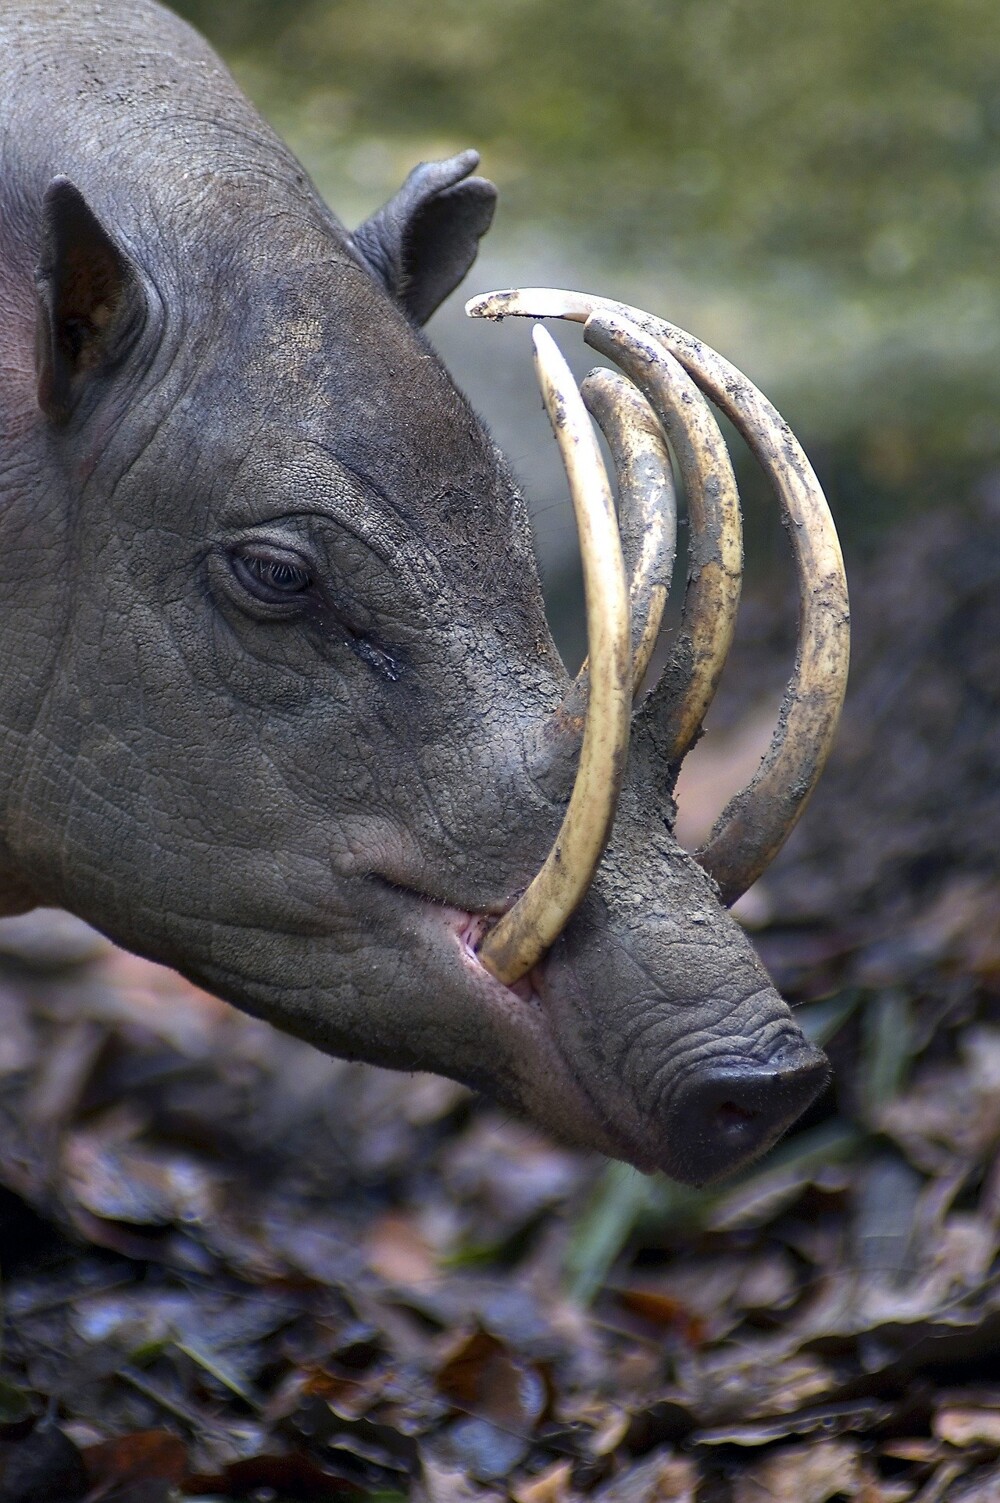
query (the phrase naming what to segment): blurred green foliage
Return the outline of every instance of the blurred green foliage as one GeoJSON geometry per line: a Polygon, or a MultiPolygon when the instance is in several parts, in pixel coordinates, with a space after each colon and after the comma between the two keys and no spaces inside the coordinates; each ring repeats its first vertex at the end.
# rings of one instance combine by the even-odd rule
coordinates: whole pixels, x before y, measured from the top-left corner
{"type": "Polygon", "coordinates": [[[1000,239],[1000,29],[994,0],[798,0],[573,0],[305,0],[225,6],[191,0],[183,7],[234,54],[256,53],[273,71],[275,87],[301,100],[315,90],[332,96],[331,129],[367,135],[473,138],[518,176],[517,211],[575,217],[622,251],[663,236],[674,255],[729,260],[813,259],[838,275],[911,286],[946,273],[992,275],[1000,239]]]}
{"type": "Polygon", "coordinates": [[[544,232],[605,268],[602,291],[642,298],[669,317],[701,312],[699,332],[747,360],[818,447],[829,476],[859,508],[935,502],[994,465],[1000,446],[1000,23],[992,0],[664,0],[229,0],[183,0],[179,8],[207,32],[340,208],[369,208],[418,157],[476,143],[503,192],[500,238],[544,232]]]}

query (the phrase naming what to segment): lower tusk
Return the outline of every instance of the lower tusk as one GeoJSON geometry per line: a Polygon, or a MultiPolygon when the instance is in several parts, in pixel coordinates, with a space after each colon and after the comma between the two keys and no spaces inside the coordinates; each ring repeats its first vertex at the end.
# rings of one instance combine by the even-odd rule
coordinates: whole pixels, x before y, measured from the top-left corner
{"type": "Polygon", "coordinates": [[[589,701],[576,782],[556,841],[541,869],[521,897],[488,934],[479,949],[479,960],[497,979],[509,985],[528,972],[553,944],[587,891],[610,835],[626,761],[631,711],[630,613],[620,541],[611,493],[597,439],[568,366],[547,331],[539,327],[534,330],[536,369],[543,397],[567,473],[580,538],[590,656],[589,701]]]}
{"type": "Polygon", "coordinates": [[[800,597],[799,637],[795,663],[769,749],[753,779],[727,806],[699,860],[717,882],[724,900],[733,903],[767,866],[793,828],[825,765],[835,734],[846,687],[849,658],[849,606],[841,549],[825,498],[802,448],[772,405],[748,379],[720,355],[675,326],[628,305],[575,292],[541,288],[503,291],[474,298],[465,307],[470,315],[499,319],[509,314],[563,318],[585,323],[592,314],[610,315],[633,322],[672,353],[713,403],[732,421],[768,475],[779,500],[792,544],[800,597]]]}
{"type": "Polygon", "coordinates": [[[614,458],[618,480],[620,531],[630,593],[633,695],[637,694],[645,677],[660,630],[673,570],[676,548],[676,500],[670,458],[660,426],[649,404],[629,380],[601,367],[589,373],[581,389],[586,406],[602,430],[614,458]]]}

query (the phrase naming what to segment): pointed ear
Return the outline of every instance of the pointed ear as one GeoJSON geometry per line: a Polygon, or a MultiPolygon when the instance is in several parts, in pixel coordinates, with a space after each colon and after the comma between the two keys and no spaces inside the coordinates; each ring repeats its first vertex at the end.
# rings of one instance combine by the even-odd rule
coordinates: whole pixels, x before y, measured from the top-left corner
{"type": "Polygon", "coordinates": [[[147,305],[137,269],[96,217],[77,188],[66,177],[54,179],[45,193],[41,258],[35,275],[38,312],[36,335],[37,394],[40,407],[56,423],[66,422],[91,377],[109,370],[129,351],[143,324],[147,305]]]}
{"type": "Polygon", "coordinates": [[[475,260],[479,240],[492,222],[497,193],[493,184],[482,178],[468,176],[479,163],[478,153],[469,150],[443,162],[418,164],[397,194],[354,232],[354,243],[368,266],[414,322],[421,326],[461,281],[475,260]]]}

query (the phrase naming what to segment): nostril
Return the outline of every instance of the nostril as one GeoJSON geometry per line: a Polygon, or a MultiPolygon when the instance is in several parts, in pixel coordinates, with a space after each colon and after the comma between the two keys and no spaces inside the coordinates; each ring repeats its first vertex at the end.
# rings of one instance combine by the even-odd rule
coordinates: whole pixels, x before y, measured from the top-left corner
{"type": "Polygon", "coordinates": [[[734,1101],[728,1100],[720,1103],[716,1113],[719,1131],[723,1134],[735,1139],[741,1136],[758,1115],[755,1111],[734,1101]]]}

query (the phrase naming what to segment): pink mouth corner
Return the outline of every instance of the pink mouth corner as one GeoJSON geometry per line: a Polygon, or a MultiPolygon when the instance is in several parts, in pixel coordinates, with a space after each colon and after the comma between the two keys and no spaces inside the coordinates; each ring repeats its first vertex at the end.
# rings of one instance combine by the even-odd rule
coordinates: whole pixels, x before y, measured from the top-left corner
{"type": "Polygon", "coordinates": [[[467,913],[459,916],[464,920],[458,931],[458,938],[464,962],[475,968],[480,975],[487,977],[495,986],[503,986],[523,1002],[540,1001],[538,989],[534,983],[535,970],[512,983],[504,983],[496,980],[479,959],[479,947],[492,926],[490,919],[482,915],[467,913]]]}

